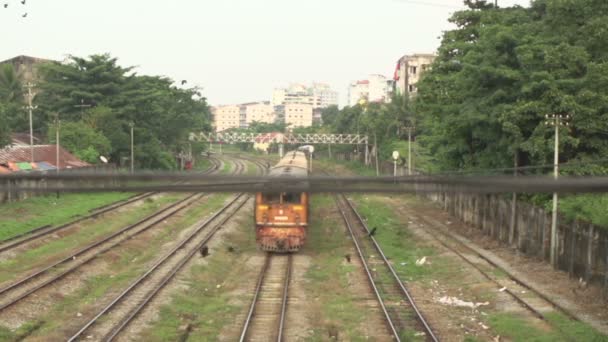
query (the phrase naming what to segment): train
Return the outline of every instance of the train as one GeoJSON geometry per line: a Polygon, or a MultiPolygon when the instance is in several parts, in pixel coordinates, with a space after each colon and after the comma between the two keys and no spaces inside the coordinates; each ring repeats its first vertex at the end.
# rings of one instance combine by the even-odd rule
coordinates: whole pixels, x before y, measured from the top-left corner
{"type": "MultiPolygon", "coordinates": [[[[257,246],[263,251],[280,253],[298,252],[306,242],[307,231],[309,220],[309,193],[305,192],[286,193],[282,192],[257,192],[255,198],[255,211],[254,215],[257,246]]],[[[299,182],[308,177],[309,171],[307,154],[302,150],[287,152],[281,160],[269,170],[269,177],[288,177],[299,178],[299,182]]]]}

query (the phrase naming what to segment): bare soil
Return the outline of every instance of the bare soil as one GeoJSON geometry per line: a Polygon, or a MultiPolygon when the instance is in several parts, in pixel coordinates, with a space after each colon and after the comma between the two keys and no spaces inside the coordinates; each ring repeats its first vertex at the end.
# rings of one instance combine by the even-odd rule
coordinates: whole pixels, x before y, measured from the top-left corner
{"type": "Polygon", "coordinates": [[[494,258],[520,274],[536,289],[545,295],[559,302],[582,318],[584,322],[593,326],[604,334],[608,334],[608,312],[607,308],[608,302],[603,298],[600,287],[594,285],[582,286],[579,280],[569,278],[566,272],[554,270],[549,264],[525,256],[508,247],[504,246],[485,235],[479,230],[463,223],[428,200],[404,195],[405,202],[401,202],[401,206],[406,206],[420,216],[432,222],[441,228],[469,239],[473,244],[487,252],[494,258]]]}

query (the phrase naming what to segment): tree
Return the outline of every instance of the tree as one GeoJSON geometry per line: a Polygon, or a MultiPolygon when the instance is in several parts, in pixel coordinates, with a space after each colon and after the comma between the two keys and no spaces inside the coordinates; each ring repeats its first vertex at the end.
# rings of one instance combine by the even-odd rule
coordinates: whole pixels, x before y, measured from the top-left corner
{"type": "Polygon", "coordinates": [[[119,67],[117,59],[107,55],[94,55],[87,58],[71,57],[70,61],[64,64],[52,63],[42,66],[40,70],[44,78],[40,87],[42,91],[36,100],[48,126],[53,115],[59,112],[62,121],[79,122],[108,139],[111,147],[110,154],[112,160],[121,161],[130,156],[130,124],[135,125],[135,150],[136,166],[150,168],[175,168],[175,156],[186,149],[190,132],[208,130],[210,126],[210,112],[205,99],[197,88],[181,89],[174,86],[172,79],[155,76],[141,76],[134,73],[132,67],[119,67]],[[91,107],[85,110],[78,106],[82,102],[91,107]]]}
{"type": "Polygon", "coordinates": [[[6,111],[5,107],[1,102],[0,105],[0,148],[1,148],[7,145],[11,142],[10,133],[10,129],[9,125],[6,111]]]}
{"type": "MultiPolygon", "coordinates": [[[[84,161],[91,163],[97,163],[100,155],[107,155],[111,150],[110,141],[102,134],[82,122],[66,122],[61,124],[60,131],[60,142],[63,147],[84,161]]],[[[49,126],[49,137],[51,143],[56,143],[55,125],[49,126]]]]}

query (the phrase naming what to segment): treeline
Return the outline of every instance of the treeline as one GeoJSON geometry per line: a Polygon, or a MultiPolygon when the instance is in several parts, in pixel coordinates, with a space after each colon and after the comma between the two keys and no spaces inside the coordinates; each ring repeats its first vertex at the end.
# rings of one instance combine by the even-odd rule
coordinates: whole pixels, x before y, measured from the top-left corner
{"type": "MultiPolygon", "coordinates": [[[[159,169],[171,169],[176,167],[176,154],[188,150],[188,136],[191,131],[210,130],[210,114],[209,107],[197,88],[183,89],[173,85],[174,81],[166,77],[139,75],[130,67],[120,67],[116,58],[106,55],[94,55],[87,58],[73,57],[66,63],[50,63],[39,66],[40,79],[35,90],[34,131],[48,137],[48,142],[54,143],[57,117],[60,122],[61,144],[79,157],[91,163],[97,163],[101,154],[115,163],[124,163],[130,156],[130,128],[133,124],[136,166],[140,168],[159,169]]],[[[7,144],[7,132],[25,132],[29,130],[27,112],[23,109],[27,99],[27,91],[10,65],[3,65],[0,80],[0,136],[4,137],[0,144],[7,144]]]]}
{"type": "Polygon", "coordinates": [[[577,162],[580,166],[563,170],[574,174],[605,173],[607,164],[586,163],[608,157],[608,2],[604,0],[534,0],[529,7],[494,8],[493,1],[478,1],[466,0],[467,10],[456,12],[449,21],[457,27],[444,33],[437,59],[418,85],[418,94],[410,101],[396,96],[392,103],[327,109],[323,114],[324,125],[334,132],[359,132],[378,135],[382,157],[388,158],[393,147],[406,138],[403,127],[416,126],[417,157],[424,159],[417,167],[426,167],[425,171],[478,170],[552,164],[554,128],[545,124],[545,115],[558,114],[571,115],[569,127],[560,129],[560,162],[577,162]]]}

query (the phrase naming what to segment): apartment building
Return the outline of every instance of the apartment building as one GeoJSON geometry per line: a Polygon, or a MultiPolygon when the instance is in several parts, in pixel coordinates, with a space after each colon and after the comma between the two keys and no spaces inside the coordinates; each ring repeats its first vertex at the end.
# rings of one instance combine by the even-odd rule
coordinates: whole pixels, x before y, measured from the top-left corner
{"type": "Polygon", "coordinates": [[[221,132],[228,129],[233,128],[240,128],[240,118],[241,106],[237,105],[226,105],[224,106],[219,106],[212,108],[213,120],[216,133],[217,132],[221,132]]]}
{"type": "Polygon", "coordinates": [[[368,75],[368,79],[355,81],[350,84],[348,90],[348,106],[354,106],[358,104],[363,100],[367,102],[386,102],[390,101],[392,90],[392,81],[388,80],[385,76],[377,74],[368,75]]]}
{"type": "Polygon", "coordinates": [[[395,86],[395,91],[399,94],[407,94],[411,96],[415,95],[418,91],[417,84],[424,72],[428,70],[436,57],[434,54],[415,54],[411,55],[405,55],[398,60],[394,76],[395,86]]]}
{"type": "Polygon", "coordinates": [[[332,105],[338,105],[338,93],[332,90],[329,85],[322,83],[313,83],[311,87],[301,84],[297,84],[295,83],[286,88],[278,88],[274,89],[272,102],[273,106],[278,106],[290,104],[301,104],[310,105],[314,108],[325,108],[332,105]]]}
{"type": "Polygon", "coordinates": [[[276,119],[276,115],[273,107],[270,102],[260,102],[258,103],[254,103],[243,106],[245,109],[245,127],[247,127],[253,122],[270,123],[274,123],[276,119]]]}
{"type": "Polygon", "coordinates": [[[313,122],[313,106],[309,104],[287,104],[282,107],[281,105],[283,113],[281,113],[284,119],[285,124],[290,128],[301,127],[308,127],[312,126],[313,122]]]}

